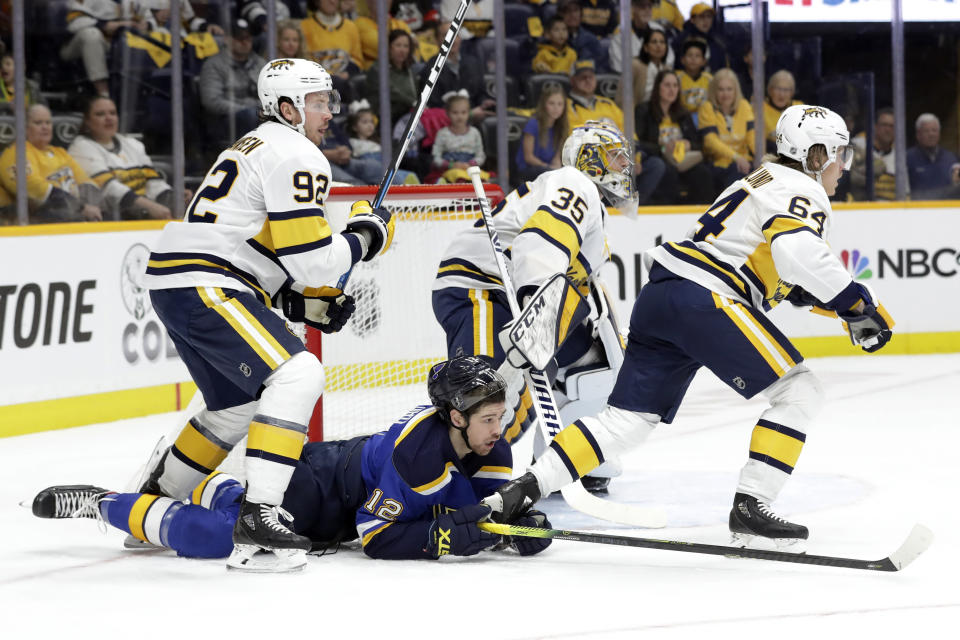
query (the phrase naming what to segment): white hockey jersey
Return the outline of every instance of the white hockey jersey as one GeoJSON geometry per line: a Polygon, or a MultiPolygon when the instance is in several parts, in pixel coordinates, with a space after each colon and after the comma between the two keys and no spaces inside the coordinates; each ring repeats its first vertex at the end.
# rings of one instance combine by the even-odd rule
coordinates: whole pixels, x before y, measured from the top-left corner
{"type": "Polygon", "coordinates": [[[678,275],[697,283],[712,291],[765,310],[777,305],[796,284],[823,302],[829,302],[851,283],[852,278],[826,243],[833,211],[823,186],[798,170],[766,162],[761,167],[730,185],[679,242],[667,242],[645,252],[643,260],[647,271],[655,260],[678,275]]]}
{"type": "Polygon", "coordinates": [[[210,286],[250,290],[267,304],[283,284],[294,281],[308,287],[332,286],[361,256],[361,246],[356,234],[333,234],[323,212],[330,184],[330,168],[326,157],[306,137],[279,123],[269,122],[259,126],[221,153],[191,202],[182,222],[168,223],[152,250],[144,281],[147,289],[210,286]]]}
{"type": "MultiPolygon", "coordinates": [[[[606,212],[595,184],[573,167],[562,168],[542,173],[536,180],[522,184],[493,209],[493,219],[514,285],[519,293],[539,286],[555,273],[565,273],[585,296],[588,292],[588,278],[610,257],[604,227],[606,212]]],[[[493,249],[481,218],[472,229],[461,232],[449,246],[441,262],[433,290],[455,287],[483,289],[502,289],[502,282],[493,249]]]]}

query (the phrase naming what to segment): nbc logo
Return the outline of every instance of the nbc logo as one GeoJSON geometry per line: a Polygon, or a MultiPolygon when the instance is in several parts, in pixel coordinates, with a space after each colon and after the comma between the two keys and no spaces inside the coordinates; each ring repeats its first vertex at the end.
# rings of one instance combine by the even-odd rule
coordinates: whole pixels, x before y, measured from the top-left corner
{"type": "Polygon", "coordinates": [[[873,277],[873,271],[869,268],[870,262],[868,258],[860,253],[859,250],[854,249],[852,252],[845,250],[841,251],[841,258],[845,267],[851,274],[855,280],[864,280],[873,277]]]}

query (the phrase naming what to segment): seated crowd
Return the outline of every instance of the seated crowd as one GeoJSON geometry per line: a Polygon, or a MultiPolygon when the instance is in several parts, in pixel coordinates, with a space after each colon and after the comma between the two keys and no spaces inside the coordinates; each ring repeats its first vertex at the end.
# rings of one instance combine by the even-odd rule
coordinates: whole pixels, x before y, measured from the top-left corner
{"type": "MultiPolygon", "coordinates": [[[[729,182],[748,173],[756,159],[774,148],[773,132],[779,115],[789,105],[817,101],[818,95],[798,95],[796,75],[784,67],[755,82],[748,39],[718,23],[712,4],[696,3],[685,18],[673,0],[630,0],[630,29],[621,29],[616,0],[508,1],[507,95],[512,127],[508,152],[512,187],[559,165],[559,151],[570,130],[589,119],[605,119],[624,129],[624,117],[634,118],[637,184],[642,204],[709,204],[729,182]],[[762,89],[765,149],[756,149],[752,92],[762,89]],[[619,79],[625,69],[632,75],[634,114],[623,114],[619,79]],[[630,37],[631,60],[623,60],[624,37],[630,37]]],[[[184,202],[174,202],[170,183],[150,158],[169,155],[170,0],[118,3],[111,0],[47,0],[44,14],[62,22],[47,26],[57,46],[29,52],[26,87],[29,219],[34,222],[112,219],[169,219],[183,214],[184,202]],[[82,113],[82,123],[73,140],[55,139],[52,122],[61,111],[82,113]],[[73,80],[72,91],[84,100],[64,98],[64,77],[39,72],[60,66],[73,80]]],[[[277,57],[304,57],[324,64],[348,108],[333,121],[321,149],[330,161],[334,181],[350,184],[378,184],[387,167],[379,140],[380,72],[377,3],[369,0],[282,0],[275,3],[277,57]]],[[[266,2],[259,0],[181,2],[187,174],[200,175],[219,150],[257,125],[256,79],[266,57],[266,2]]],[[[400,183],[467,181],[466,167],[481,166],[486,179],[497,177],[491,0],[473,1],[394,181],[400,183]]],[[[457,2],[453,0],[391,0],[386,31],[390,128],[399,139],[433,64],[457,2]]],[[[915,122],[916,145],[907,151],[908,185],[913,199],[960,198],[960,160],[940,144],[940,121],[933,113],[924,113],[915,122]]],[[[877,110],[870,153],[863,130],[855,137],[856,157],[843,198],[895,198],[894,119],[891,108],[877,110]],[[873,185],[867,185],[867,161],[872,162],[873,185]]],[[[10,144],[0,158],[0,224],[11,224],[16,186],[15,149],[10,144]]],[[[10,106],[16,92],[13,56],[0,53],[0,105],[10,106]]]]}

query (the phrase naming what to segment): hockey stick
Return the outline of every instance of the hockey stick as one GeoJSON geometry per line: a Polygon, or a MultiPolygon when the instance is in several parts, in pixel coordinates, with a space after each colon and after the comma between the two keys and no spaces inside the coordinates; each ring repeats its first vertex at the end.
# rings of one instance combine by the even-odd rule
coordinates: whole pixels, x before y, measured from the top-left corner
{"type": "MultiPolygon", "coordinates": [[[[579,480],[566,486],[562,491],[563,497],[572,508],[594,517],[644,528],[661,528],[666,526],[666,516],[662,510],[609,503],[587,492],[579,480]]],[[[559,414],[548,377],[544,372],[528,368],[524,373],[532,393],[540,428],[537,434],[542,441],[543,451],[564,426],[559,419],[559,414]]],[[[510,309],[513,318],[519,318],[521,314],[513,283],[511,279],[480,176],[480,169],[474,165],[467,169],[479,204],[485,227],[493,249],[510,309]]]]}
{"type": "Polygon", "coordinates": [[[896,551],[878,560],[866,560],[833,556],[825,556],[769,550],[764,550],[681,541],[649,539],[636,537],[520,526],[485,522],[480,522],[477,527],[494,534],[555,539],[693,553],[835,567],[890,572],[902,570],[926,550],[933,541],[933,533],[923,525],[916,524],[906,539],[896,551]]]}
{"type": "MultiPolygon", "coordinates": [[[[456,12],[451,20],[451,24],[440,44],[436,60],[420,93],[412,116],[408,121],[402,136],[402,140],[398,150],[394,152],[391,164],[380,183],[372,205],[375,208],[379,207],[382,203],[411,141],[415,130],[430,97],[434,86],[446,62],[447,57],[455,39],[457,38],[466,13],[472,0],[461,0],[456,12]]],[[[352,267],[337,282],[337,288],[344,290],[351,275],[352,267]]]]}

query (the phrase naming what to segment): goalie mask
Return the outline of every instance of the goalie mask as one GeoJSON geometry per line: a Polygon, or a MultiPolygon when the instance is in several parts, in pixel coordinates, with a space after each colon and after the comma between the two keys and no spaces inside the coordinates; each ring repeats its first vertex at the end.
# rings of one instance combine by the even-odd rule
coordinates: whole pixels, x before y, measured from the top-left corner
{"type": "Polygon", "coordinates": [[[850,142],[850,136],[843,118],[836,113],[823,107],[807,105],[794,105],[785,109],[778,120],[776,128],[776,142],[778,154],[800,162],[806,172],[816,174],[819,182],[819,173],[833,162],[839,162],[844,170],[850,170],[854,155],[854,149],[850,142]],[[818,171],[808,168],[807,161],[810,149],[817,144],[825,145],[828,159],[818,171]]]}
{"type": "Polygon", "coordinates": [[[595,183],[608,203],[627,215],[636,216],[639,199],[635,187],[633,153],[632,147],[616,126],[592,119],[581,126],[574,128],[564,144],[562,152],[562,164],[576,169],[595,183]]]}
{"type": "Polygon", "coordinates": [[[259,73],[257,88],[262,110],[265,116],[274,117],[281,123],[305,135],[303,123],[306,119],[304,111],[306,95],[316,92],[326,93],[329,112],[334,115],[340,112],[340,93],[332,88],[332,78],[319,63],[298,58],[280,58],[266,63],[259,73]],[[280,110],[280,102],[282,98],[289,99],[300,115],[300,124],[292,124],[283,117],[280,110]]]}
{"type": "Polygon", "coordinates": [[[433,365],[428,374],[428,394],[432,404],[437,407],[442,417],[448,424],[453,425],[449,409],[455,409],[466,415],[469,409],[498,394],[505,395],[506,383],[501,375],[489,364],[477,356],[461,356],[433,365]]]}

